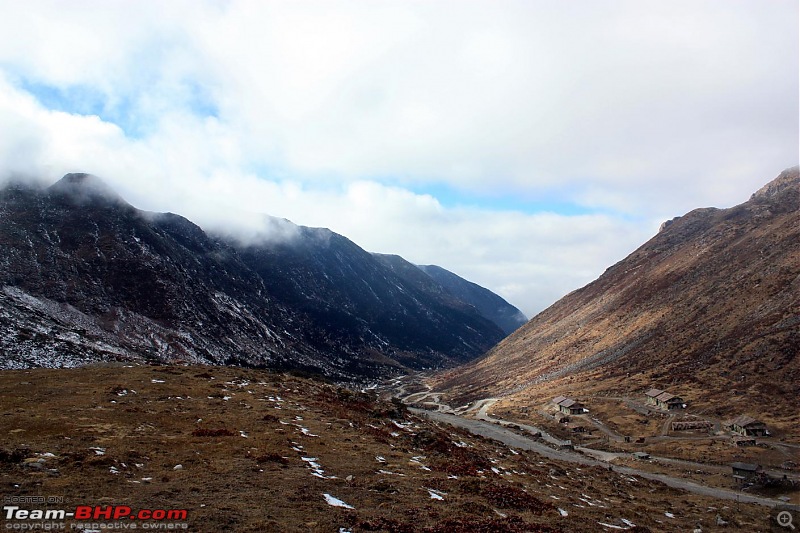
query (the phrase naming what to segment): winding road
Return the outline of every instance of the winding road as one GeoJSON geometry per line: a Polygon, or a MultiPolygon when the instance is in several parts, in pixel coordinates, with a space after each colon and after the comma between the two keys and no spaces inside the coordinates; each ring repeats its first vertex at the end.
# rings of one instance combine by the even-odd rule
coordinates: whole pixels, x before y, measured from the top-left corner
{"type": "MultiPolygon", "coordinates": [[[[609,464],[571,451],[554,449],[534,439],[517,433],[498,424],[483,420],[469,419],[456,415],[439,411],[431,411],[409,407],[412,412],[438,422],[442,422],[463,428],[475,434],[496,440],[514,448],[529,450],[551,459],[591,466],[600,466],[608,469],[609,464]]],[[[622,466],[614,466],[613,471],[629,475],[659,481],[671,487],[686,490],[693,493],[720,499],[752,503],[771,507],[788,504],[782,501],[720,488],[708,487],[690,481],[622,466]]],[[[477,409],[486,416],[488,399],[477,409]]],[[[800,505],[787,505],[794,510],[800,511],[800,505]]]]}

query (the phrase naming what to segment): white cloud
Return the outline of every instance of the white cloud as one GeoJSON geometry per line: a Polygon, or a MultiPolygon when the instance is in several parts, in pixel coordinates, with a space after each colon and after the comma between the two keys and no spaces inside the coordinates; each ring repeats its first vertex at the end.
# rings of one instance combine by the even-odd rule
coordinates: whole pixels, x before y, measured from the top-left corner
{"type": "Polygon", "coordinates": [[[785,167],[798,162],[798,7],[795,1],[680,1],[486,2],[252,1],[225,2],[71,2],[68,10],[56,2],[0,3],[0,174],[26,173],[53,180],[68,171],[90,171],[103,177],[139,208],[180,213],[209,228],[234,223],[255,233],[264,212],[303,224],[331,227],[372,251],[398,253],[415,262],[439,264],[503,294],[530,314],[589,280],[655,232],[658,222],[700,206],[737,204],[785,167]],[[473,195],[578,205],[600,214],[573,216],[445,206],[435,198],[410,191],[438,184],[473,195]],[[36,102],[42,86],[55,91],[54,102],[36,102]]]}

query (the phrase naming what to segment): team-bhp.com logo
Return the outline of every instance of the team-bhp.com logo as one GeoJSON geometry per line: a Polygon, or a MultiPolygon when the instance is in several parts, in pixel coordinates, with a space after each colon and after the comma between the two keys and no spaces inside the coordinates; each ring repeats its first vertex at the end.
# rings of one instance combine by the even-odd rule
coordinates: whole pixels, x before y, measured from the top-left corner
{"type": "Polygon", "coordinates": [[[67,529],[67,525],[63,521],[70,520],[69,529],[81,530],[138,529],[187,529],[189,525],[185,521],[188,516],[188,509],[142,509],[134,511],[130,506],[77,506],[73,512],[63,509],[24,509],[14,505],[4,505],[3,514],[6,521],[5,530],[20,530],[41,529],[52,530],[67,529]],[[41,526],[32,528],[30,521],[40,521],[41,526]]]}

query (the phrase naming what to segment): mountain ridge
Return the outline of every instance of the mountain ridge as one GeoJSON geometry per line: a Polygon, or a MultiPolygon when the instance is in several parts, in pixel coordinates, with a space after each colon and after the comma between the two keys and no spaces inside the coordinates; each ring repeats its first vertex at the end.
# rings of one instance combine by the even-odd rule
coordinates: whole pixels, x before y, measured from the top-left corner
{"type": "Polygon", "coordinates": [[[498,326],[461,304],[433,299],[403,281],[348,239],[328,230],[292,226],[294,252],[286,252],[287,240],[247,244],[207,232],[187,219],[171,213],[151,213],[135,209],[98,178],[76,172],[45,188],[11,183],[0,191],[0,249],[0,342],[6,367],[55,364],[68,366],[100,360],[127,359],[263,366],[320,373],[335,379],[374,378],[404,370],[430,368],[466,361],[491,347],[504,335],[498,326]]]}
{"type": "Polygon", "coordinates": [[[517,308],[513,306],[498,295],[443,268],[436,265],[422,265],[418,267],[451,292],[458,298],[472,303],[484,316],[491,317],[503,330],[508,335],[527,322],[527,317],[517,308]]]}
{"type": "Polygon", "coordinates": [[[637,390],[650,385],[673,389],[683,387],[701,392],[695,400],[699,406],[725,413],[738,413],[749,405],[776,415],[797,400],[800,371],[797,355],[800,350],[800,182],[798,167],[792,167],[760,189],[747,202],[727,209],[701,208],[671,220],[655,236],[623,260],[608,268],[598,279],[562,298],[500,343],[480,359],[434,378],[435,389],[450,394],[457,403],[484,397],[500,396],[517,397],[520,401],[559,391],[580,395],[587,387],[595,391],[637,390]],[[548,392],[536,393],[537,385],[548,392]]]}

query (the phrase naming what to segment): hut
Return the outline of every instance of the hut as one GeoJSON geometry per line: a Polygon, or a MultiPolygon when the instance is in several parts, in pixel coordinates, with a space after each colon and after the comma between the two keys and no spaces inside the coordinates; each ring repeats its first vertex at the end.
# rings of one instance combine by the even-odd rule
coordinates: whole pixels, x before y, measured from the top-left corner
{"type": "Polygon", "coordinates": [[[649,405],[656,406],[656,398],[660,395],[664,393],[664,391],[659,389],[652,388],[646,392],[645,391],[646,403],[649,405]]]}
{"type": "Polygon", "coordinates": [[[757,480],[762,474],[762,468],[760,465],[748,463],[735,462],[730,465],[732,469],[733,477],[738,483],[748,483],[757,480]]]}
{"type": "Polygon", "coordinates": [[[558,403],[559,410],[564,414],[573,415],[578,415],[584,413],[584,406],[580,403],[573,399],[567,398],[558,403]]]}
{"type": "Polygon", "coordinates": [[[669,410],[682,409],[684,406],[684,402],[682,398],[662,390],[653,388],[645,392],[646,402],[647,404],[663,410],[669,410]]]}
{"type": "Polygon", "coordinates": [[[757,437],[769,435],[766,425],[762,422],[755,419],[747,415],[742,415],[732,420],[727,421],[724,425],[731,431],[745,437],[757,437]]]}
{"type": "Polygon", "coordinates": [[[667,392],[664,392],[656,398],[656,406],[661,409],[667,410],[682,409],[684,405],[683,399],[678,396],[673,395],[667,392]]]}

